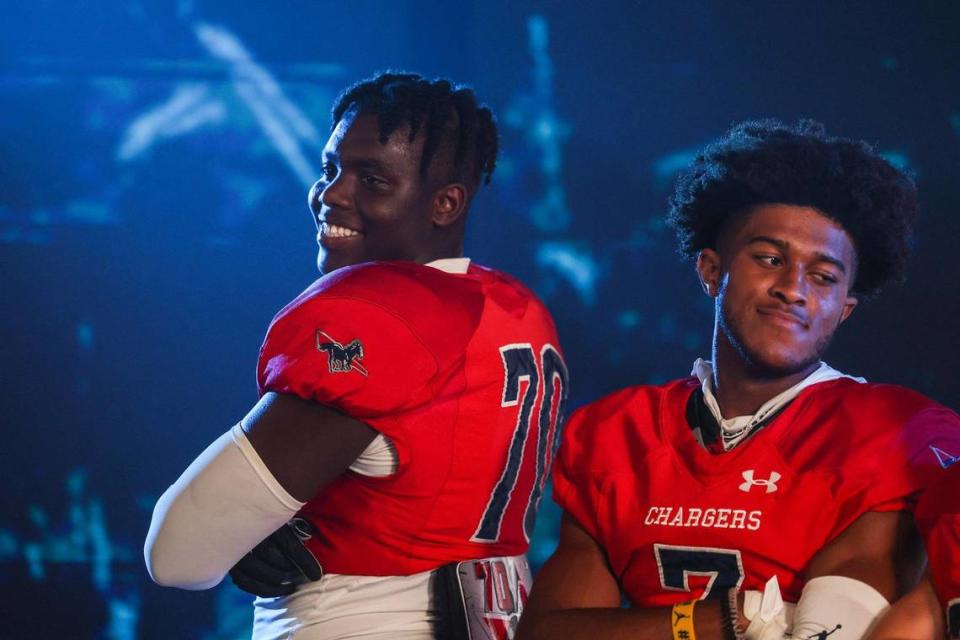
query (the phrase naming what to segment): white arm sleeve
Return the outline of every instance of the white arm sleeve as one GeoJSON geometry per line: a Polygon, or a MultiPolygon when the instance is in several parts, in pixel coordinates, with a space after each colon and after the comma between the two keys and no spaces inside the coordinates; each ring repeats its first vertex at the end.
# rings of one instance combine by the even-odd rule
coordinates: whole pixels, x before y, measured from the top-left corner
{"type": "Polygon", "coordinates": [[[217,439],[193,461],[180,477],[157,501],[144,547],[146,565],[152,579],[160,585],[195,590],[207,589],[219,584],[230,568],[255,546],[290,519],[304,504],[290,496],[268,470],[238,424],[217,439]]]}
{"type": "Polygon", "coordinates": [[[797,639],[824,640],[858,640],[865,636],[874,623],[889,605],[886,599],[870,585],[855,579],[838,576],[822,576],[811,580],[805,585],[794,613],[792,636],[797,639]]]}

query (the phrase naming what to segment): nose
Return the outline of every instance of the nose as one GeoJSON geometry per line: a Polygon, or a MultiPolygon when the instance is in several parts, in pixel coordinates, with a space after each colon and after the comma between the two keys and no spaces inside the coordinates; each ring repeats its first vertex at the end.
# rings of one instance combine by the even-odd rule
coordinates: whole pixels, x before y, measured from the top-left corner
{"type": "Polygon", "coordinates": [[[341,173],[332,180],[322,178],[313,184],[308,193],[308,205],[315,216],[319,215],[323,206],[330,208],[347,208],[350,204],[350,197],[341,173]]]}
{"type": "Polygon", "coordinates": [[[345,208],[349,206],[351,201],[348,185],[351,181],[347,179],[342,169],[331,179],[321,180],[319,184],[322,188],[319,198],[322,204],[330,208],[345,208]]]}
{"type": "Polygon", "coordinates": [[[808,284],[802,267],[796,264],[788,263],[779,272],[769,291],[770,295],[787,304],[805,306],[807,298],[807,288],[808,284]]]}

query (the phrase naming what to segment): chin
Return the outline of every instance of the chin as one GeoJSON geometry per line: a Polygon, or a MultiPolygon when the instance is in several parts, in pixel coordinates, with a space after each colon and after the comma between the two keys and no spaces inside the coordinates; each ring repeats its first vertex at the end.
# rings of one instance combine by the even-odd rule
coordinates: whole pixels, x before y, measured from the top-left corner
{"type": "Polygon", "coordinates": [[[335,265],[325,261],[318,260],[317,264],[317,268],[321,276],[329,274],[334,271],[338,268],[344,265],[335,265]]]}
{"type": "Polygon", "coordinates": [[[748,349],[747,359],[749,363],[761,376],[770,378],[783,377],[798,373],[806,369],[820,360],[819,354],[799,354],[795,351],[772,350],[768,351],[752,351],[748,349]]]}
{"type": "Polygon", "coordinates": [[[322,252],[318,255],[316,264],[318,270],[321,275],[326,275],[348,264],[334,259],[332,257],[329,253],[322,252]]]}

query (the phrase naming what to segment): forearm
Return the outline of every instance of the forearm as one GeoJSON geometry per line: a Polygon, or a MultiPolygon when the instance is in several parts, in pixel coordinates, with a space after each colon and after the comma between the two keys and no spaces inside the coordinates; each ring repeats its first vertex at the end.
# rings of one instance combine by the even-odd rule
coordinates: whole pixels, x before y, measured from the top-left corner
{"type": "MultiPolygon", "coordinates": [[[[651,608],[588,608],[524,611],[517,640],[596,640],[600,638],[607,640],[663,640],[673,637],[673,623],[675,618],[671,607],[651,608]]],[[[724,640],[730,637],[727,631],[721,602],[715,600],[696,602],[693,613],[693,626],[697,640],[724,640]]]]}
{"type": "Polygon", "coordinates": [[[238,426],[212,443],[158,500],[144,547],[144,554],[149,573],[157,584],[194,590],[211,588],[220,582],[229,569],[253,547],[287,521],[303,505],[287,494],[262,463],[238,426]]]}
{"type": "Polygon", "coordinates": [[[929,638],[942,638],[946,636],[945,622],[942,609],[929,577],[920,583],[917,587],[894,604],[871,629],[868,640],[921,640],[929,638]]]}

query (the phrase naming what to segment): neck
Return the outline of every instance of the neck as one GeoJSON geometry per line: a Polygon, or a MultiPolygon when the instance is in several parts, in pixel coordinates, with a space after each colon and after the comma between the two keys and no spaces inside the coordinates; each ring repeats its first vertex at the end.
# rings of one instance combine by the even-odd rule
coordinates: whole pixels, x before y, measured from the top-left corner
{"type": "Polygon", "coordinates": [[[422,252],[416,261],[424,264],[441,259],[460,258],[464,257],[464,246],[462,234],[459,236],[451,235],[449,237],[443,238],[422,252]]]}
{"type": "Polygon", "coordinates": [[[766,402],[801,381],[817,369],[819,363],[815,362],[799,371],[779,376],[761,375],[757,368],[749,364],[719,330],[715,329],[712,352],[713,366],[713,384],[714,396],[725,419],[756,413],[766,402]]]}

